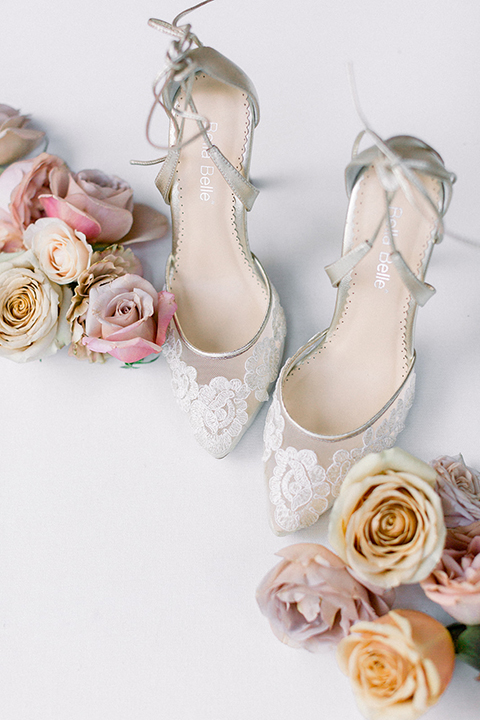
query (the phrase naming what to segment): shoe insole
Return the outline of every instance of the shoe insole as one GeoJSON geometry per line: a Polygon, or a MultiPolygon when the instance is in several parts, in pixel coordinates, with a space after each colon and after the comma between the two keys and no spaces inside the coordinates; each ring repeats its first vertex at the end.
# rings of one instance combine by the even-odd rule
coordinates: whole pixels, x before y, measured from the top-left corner
{"type": "MultiPolygon", "coordinates": [[[[184,335],[191,344],[203,352],[214,353],[232,352],[244,346],[254,337],[261,326],[268,308],[268,291],[254,264],[243,229],[245,223],[243,207],[238,211],[238,202],[229,186],[209,156],[205,139],[201,136],[181,149],[172,191],[173,229],[175,241],[173,271],[170,278],[170,290],[174,293],[178,307],[177,316],[184,335]]],[[[199,73],[195,78],[192,96],[198,113],[210,121],[209,137],[238,171],[242,172],[249,139],[252,132],[252,110],[246,93],[199,73]]],[[[197,123],[188,120],[185,124],[184,140],[194,136],[199,130],[197,123]]],[[[177,97],[176,105],[183,107],[184,97],[177,97]]]]}
{"type": "MultiPolygon", "coordinates": [[[[372,248],[353,270],[350,278],[344,278],[340,284],[335,323],[330,327],[324,342],[292,369],[284,386],[284,399],[288,413],[304,429],[317,434],[335,436],[356,430],[378,413],[400,387],[408,372],[412,356],[412,326],[415,308],[409,293],[390,261],[391,246],[386,219],[372,248]]],[[[399,189],[389,206],[395,245],[412,271],[418,276],[422,276],[431,249],[436,222],[435,212],[416,188],[413,195],[421,213],[407,199],[399,189]]],[[[345,252],[372,237],[386,209],[385,194],[373,168],[368,168],[357,183],[352,194],[346,225],[345,252]]],[[[431,178],[418,176],[434,202],[438,202],[441,190],[439,182],[431,178]]]]}

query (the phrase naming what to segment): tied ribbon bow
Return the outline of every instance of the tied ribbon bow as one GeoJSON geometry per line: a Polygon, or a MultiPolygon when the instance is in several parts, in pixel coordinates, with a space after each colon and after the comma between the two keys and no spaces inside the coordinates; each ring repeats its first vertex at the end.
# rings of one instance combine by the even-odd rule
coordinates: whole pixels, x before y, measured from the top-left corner
{"type": "MultiPolygon", "coordinates": [[[[206,151],[235,195],[247,210],[251,209],[259,191],[236,169],[211,140],[209,133],[210,121],[198,112],[192,96],[196,73],[201,70],[208,72],[205,68],[201,68],[195,57],[195,50],[203,47],[197,36],[191,32],[191,24],[178,25],[178,21],[187,13],[213,1],[205,0],[182,12],[170,23],[157,19],[149,19],[149,25],[174,37],[167,53],[165,66],[155,79],[153,86],[154,100],[147,119],[146,132],[147,139],[154,147],[169,151],[166,156],[148,161],[131,161],[132,164],[145,165],[164,164],[157,177],[156,184],[168,204],[174,174],[181,149],[203,136],[206,151]],[[153,115],[158,104],[162,107],[172,122],[175,132],[175,143],[167,147],[155,144],[150,138],[150,127],[153,115]],[[186,140],[182,139],[186,120],[194,121],[198,126],[199,130],[186,140]],[[182,106],[173,103],[179,89],[183,94],[182,106]]],[[[213,53],[211,49],[204,50],[213,53]]]]}
{"type": "Polygon", "coordinates": [[[396,247],[389,208],[398,190],[402,191],[410,204],[423,216],[430,220],[432,209],[436,220],[435,235],[435,242],[441,242],[444,233],[443,218],[451,199],[452,186],[456,179],[455,175],[446,170],[440,157],[433,149],[418,139],[409,137],[398,137],[386,142],[371,128],[361,110],[352,74],[351,73],[352,92],[357,112],[364,126],[354,142],[351,161],[346,171],[347,189],[349,196],[360,173],[365,167],[372,166],[384,191],[385,203],[385,210],[371,238],[361,243],[332,264],[325,268],[333,286],[337,287],[342,279],[351,272],[361,259],[370,251],[382,228],[386,225],[391,247],[390,259],[411,295],[419,305],[424,305],[435,292],[434,288],[417,277],[408,266],[400,252],[396,247]],[[433,201],[417,174],[424,174],[438,179],[442,184],[444,191],[443,201],[440,207],[433,201]],[[374,144],[371,148],[359,153],[359,145],[365,135],[371,136],[374,144]],[[419,202],[420,198],[426,202],[419,202]]]}
{"type": "MultiPolygon", "coordinates": [[[[162,107],[174,125],[177,139],[174,149],[178,150],[203,135],[209,143],[207,133],[211,125],[208,119],[197,113],[192,98],[192,89],[197,66],[191,57],[191,50],[202,45],[196,34],[192,33],[190,24],[178,26],[179,20],[188,13],[212,1],[204,1],[180,13],[171,23],[155,18],[149,18],[148,25],[174,37],[167,51],[165,64],[163,68],[157,75],[153,84],[153,91],[154,99],[147,118],[146,129],[146,136],[148,141],[153,147],[163,150],[172,150],[172,148],[156,144],[151,138],[150,128],[155,110],[158,104],[162,107]],[[170,92],[172,84],[180,86],[184,92],[184,99],[183,108],[175,107],[172,103],[170,92]],[[197,121],[200,131],[186,141],[182,142],[183,129],[185,120],[197,121]]],[[[148,161],[130,161],[136,165],[152,165],[164,162],[167,156],[148,161]]]]}

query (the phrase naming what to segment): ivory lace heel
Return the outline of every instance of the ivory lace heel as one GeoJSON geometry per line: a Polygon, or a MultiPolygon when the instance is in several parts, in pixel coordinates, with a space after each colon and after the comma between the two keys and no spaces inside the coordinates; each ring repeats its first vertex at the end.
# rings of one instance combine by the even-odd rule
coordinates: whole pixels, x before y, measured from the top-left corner
{"type": "Polygon", "coordinates": [[[253,85],[242,71],[214,49],[203,46],[188,25],[177,26],[183,12],[171,23],[153,19],[148,24],[172,35],[174,39],[167,54],[166,64],[154,87],[155,99],[166,111],[170,119],[170,145],[155,184],[171,207],[173,244],[166,272],[166,288],[174,294],[178,306],[163,351],[171,369],[173,390],[181,408],[188,413],[195,438],[208,451],[219,459],[233,449],[268,396],[268,390],[278,375],[286,332],[284,316],[278,297],[259,261],[250,251],[246,226],[246,211],[250,210],[258,193],[248,178],[254,128],[259,121],[259,107],[253,85]]]}
{"type": "Polygon", "coordinates": [[[270,501],[272,527],[276,533],[283,534],[310,526],[329,508],[338,494],[342,481],[352,464],[369,452],[377,452],[394,445],[413,400],[415,378],[414,367],[413,330],[416,307],[424,304],[435,291],[423,280],[433,246],[443,238],[442,218],[448,207],[455,176],[447,171],[439,155],[430,147],[414,137],[400,136],[384,142],[367,126],[355,143],[353,158],[346,171],[347,192],[350,197],[341,259],[326,268],[334,287],[338,288],[334,317],[329,328],[315,336],[286,363],[279,377],[265,427],[265,469],[270,501]],[[358,145],[365,131],[373,138],[374,146],[358,154],[358,145]]]}

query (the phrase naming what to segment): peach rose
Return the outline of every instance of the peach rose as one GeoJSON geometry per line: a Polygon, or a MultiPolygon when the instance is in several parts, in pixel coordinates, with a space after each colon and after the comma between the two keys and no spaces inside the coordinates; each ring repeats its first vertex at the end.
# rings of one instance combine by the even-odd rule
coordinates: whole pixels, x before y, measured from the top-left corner
{"type": "Polygon", "coordinates": [[[430,466],[397,447],[380,453],[367,455],[352,467],[345,478],[331,514],[329,528],[329,538],[334,549],[362,581],[371,583],[380,587],[394,587],[404,583],[416,583],[427,577],[440,559],[444,546],[446,533],[440,500],[434,489],[436,473],[430,466]]]}
{"type": "Polygon", "coordinates": [[[457,620],[467,625],[473,625],[480,624],[480,534],[470,538],[466,535],[454,534],[450,541],[450,530],[447,536],[447,545],[453,544],[456,548],[448,547],[444,550],[441,560],[430,575],[421,584],[427,597],[438,604],[448,613],[457,620]]]}
{"type": "Polygon", "coordinates": [[[341,671],[350,678],[359,709],[368,720],[415,720],[437,702],[449,683],[453,673],[455,661],[455,652],[451,636],[440,622],[421,612],[410,610],[398,610],[390,612],[374,622],[360,622],[352,627],[349,635],[340,642],[337,649],[337,658],[341,671]]]}
{"type": "Polygon", "coordinates": [[[25,115],[21,115],[19,111],[5,104],[0,104],[0,165],[8,165],[18,160],[33,151],[40,143],[45,136],[44,132],[39,131],[26,128],[25,125],[28,123],[29,117],[25,115]]]}
{"type": "Polygon", "coordinates": [[[323,546],[311,543],[302,543],[289,546],[276,554],[284,558],[264,579],[258,588],[256,597],[261,611],[268,619],[275,635],[283,642],[292,647],[316,651],[326,642],[336,642],[347,634],[351,625],[359,620],[372,620],[386,613],[391,608],[394,598],[394,591],[383,591],[362,584],[340,558],[323,546]]]}
{"type": "Polygon", "coordinates": [[[24,234],[24,243],[26,248],[31,248],[38,259],[41,268],[49,279],[59,284],[68,284],[74,282],[85,269],[89,266],[92,254],[92,247],[86,241],[84,234],[70,228],[64,221],[54,218],[41,218],[27,228],[24,234]]]}
{"type": "Polygon", "coordinates": [[[70,332],[65,318],[66,310],[72,295],[71,291],[67,288],[51,282],[39,267],[38,262],[31,250],[10,254],[0,254],[0,356],[19,362],[44,358],[54,353],[70,341],[70,332]]]}
{"type": "Polygon", "coordinates": [[[460,454],[452,457],[446,456],[438,458],[431,463],[437,474],[437,484],[436,489],[441,498],[446,526],[451,527],[468,524],[480,520],[480,474],[466,465],[463,458],[460,454]]]}
{"type": "Polygon", "coordinates": [[[129,231],[133,222],[133,189],[120,177],[107,175],[99,170],[83,170],[75,175],[56,173],[52,176],[51,192],[44,194],[39,198],[47,216],[63,219],[68,225],[83,232],[89,241],[111,243],[122,239],[129,231]]]}
{"type": "Polygon", "coordinates": [[[126,274],[107,284],[97,284],[92,287],[85,319],[85,336],[82,341],[92,352],[107,353],[127,363],[135,362],[152,353],[159,353],[164,342],[167,328],[176,310],[174,295],[165,291],[158,294],[150,283],[138,275],[126,274]]]}

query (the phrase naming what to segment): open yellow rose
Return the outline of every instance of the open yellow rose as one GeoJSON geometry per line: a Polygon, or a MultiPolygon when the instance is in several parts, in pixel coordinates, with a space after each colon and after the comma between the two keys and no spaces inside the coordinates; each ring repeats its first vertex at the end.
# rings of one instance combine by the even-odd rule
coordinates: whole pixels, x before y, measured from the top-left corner
{"type": "Polygon", "coordinates": [[[446,533],[441,502],[434,489],[436,473],[430,466],[399,448],[395,448],[367,455],[351,468],[344,480],[341,490],[332,510],[329,527],[329,540],[336,552],[354,571],[360,579],[383,588],[419,582],[428,576],[440,558],[444,547],[446,533]]]}
{"type": "Polygon", "coordinates": [[[341,640],[337,648],[337,658],[340,668],[350,679],[359,709],[368,720],[415,720],[436,703],[446,688],[452,676],[455,662],[455,651],[449,632],[438,621],[423,613],[411,610],[392,611],[373,622],[360,622],[352,626],[349,636],[341,640]]]}

